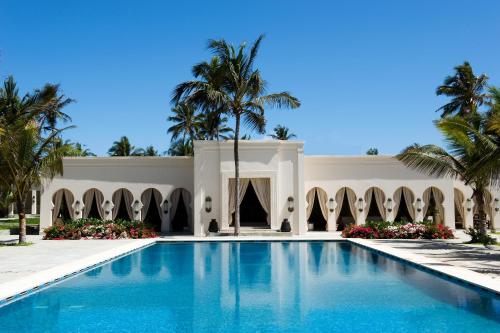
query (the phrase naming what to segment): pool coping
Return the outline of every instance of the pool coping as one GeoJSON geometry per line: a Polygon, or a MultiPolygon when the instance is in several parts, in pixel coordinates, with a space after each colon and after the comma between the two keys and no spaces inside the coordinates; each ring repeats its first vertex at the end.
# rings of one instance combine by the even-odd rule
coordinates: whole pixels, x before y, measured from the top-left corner
{"type": "Polygon", "coordinates": [[[366,249],[389,256],[394,259],[448,278],[500,295],[500,282],[486,275],[472,271],[466,268],[451,265],[420,255],[410,253],[384,245],[379,244],[363,239],[347,239],[335,237],[312,237],[280,236],[240,237],[229,236],[221,237],[207,237],[177,236],[171,237],[136,240],[130,243],[67,263],[38,272],[15,280],[0,284],[0,306],[4,305],[60,281],[145,247],[158,243],[193,242],[236,242],[283,241],[346,241],[366,249]]]}

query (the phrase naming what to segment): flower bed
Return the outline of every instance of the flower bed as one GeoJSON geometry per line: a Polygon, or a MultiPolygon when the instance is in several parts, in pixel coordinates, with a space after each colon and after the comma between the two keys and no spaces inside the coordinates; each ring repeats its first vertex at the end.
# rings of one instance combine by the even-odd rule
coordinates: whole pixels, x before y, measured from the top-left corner
{"type": "Polygon", "coordinates": [[[366,224],[361,226],[351,225],[345,228],[342,233],[342,237],[347,238],[383,239],[450,239],[454,238],[452,230],[445,226],[426,223],[411,223],[401,224],[396,222],[392,224],[389,222],[367,222],[366,224]]]}
{"type": "Polygon", "coordinates": [[[82,219],[67,221],[49,227],[44,230],[44,239],[56,240],[69,239],[75,240],[82,239],[125,239],[130,238],[134,239],[143,238],[153,238],[158,236],[152,228],[139,221],[128,221],[124,220],[106,221],[91,218],[89,219],[82,219]]]}

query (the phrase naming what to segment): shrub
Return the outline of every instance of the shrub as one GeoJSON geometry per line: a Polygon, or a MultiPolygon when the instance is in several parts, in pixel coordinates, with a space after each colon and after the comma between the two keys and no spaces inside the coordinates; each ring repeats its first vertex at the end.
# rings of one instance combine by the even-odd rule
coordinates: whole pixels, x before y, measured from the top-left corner
{"type": "Polygon", "coordinates": [[[343,230],[342,235],[343,237],[348,238],[357,238],[374,239],[379,238],[378,232],[372,228],[370,227],[363,226],[349,225],[343,230]]]}
{"type": "Polygon", "coordinates": [[[471,241],[470,239],[469,243],[481,243],[485,246],[498,244],[497,243],[497,239],[487,234],[482,235],[480,231],[471,227],[469,227],[465,233],[470,236],[471,236],[471,241]]]}
{"type": "Polygon", "coordinates": [[[449,239],[454,238],[452,230],[446,226],[440,225],[435,225],[431,223],[417,223],[391,224],[390,222],[368,221],[365,225],[359,226],[348,226],[342,233],[342,237],[347,238],[385,239],[449,239]]]}
{"type": "Polygon", "coordinates": [[[80,219],[67,221],[49,227],[44,230],[45,235],[43,239],[111,239],[134,238],[152,238],[157,236],[152,228],[139,221],[116,220],[114,221],[105,221],[93,218],[89,218],[87,219],[80,219]]]}

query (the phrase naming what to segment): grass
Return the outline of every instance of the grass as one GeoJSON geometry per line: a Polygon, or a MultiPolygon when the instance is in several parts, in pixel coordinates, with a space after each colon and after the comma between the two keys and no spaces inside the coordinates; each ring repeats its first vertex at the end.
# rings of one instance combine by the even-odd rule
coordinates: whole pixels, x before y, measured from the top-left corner
{"type": "Polygon", "coordinates": [[[35,243],[30,242],[20,243],[22,244],[15,242],[17,243],[0,243],[0,247],[17,247],[30,246],[34,244],[35,243]]]}
{"type": "MultiPolygon", "coordinates": [[[[4,221],[0,221],[0,230],[9,230],[13,228],[17,228],[19,225],[19,221],[16,219],[12,220],[4,221]]],[[[32,218],[27,218],[27,225],[39,225],[40,221],[39,217],[36,217],[32,218]]]]}

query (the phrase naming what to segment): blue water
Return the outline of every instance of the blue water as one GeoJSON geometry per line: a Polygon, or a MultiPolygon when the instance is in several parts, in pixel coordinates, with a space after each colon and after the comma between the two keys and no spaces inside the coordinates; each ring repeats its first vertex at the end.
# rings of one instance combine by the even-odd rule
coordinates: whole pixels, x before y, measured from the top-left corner
{"type": "Polygon", "coordinates": [[[0,308],[0,332],[263,332],[500,332],[500,298],[492,294],[469,288],[446,280],[385,257],[344,242],[276,242],[206,243],[157,244],[79,275],[0,308]]]}

